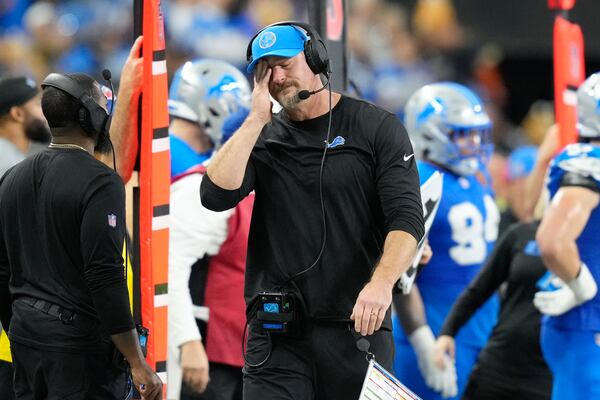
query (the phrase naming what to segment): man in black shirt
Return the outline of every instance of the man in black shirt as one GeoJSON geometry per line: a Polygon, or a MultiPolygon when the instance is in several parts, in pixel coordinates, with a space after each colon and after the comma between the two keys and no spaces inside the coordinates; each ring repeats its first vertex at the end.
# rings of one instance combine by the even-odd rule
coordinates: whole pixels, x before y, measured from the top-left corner
{"type": "MultiPolygon", "coordinates": [[[[25,77],[0,79],[0,155],[0,177],[8,169],[28,156],[32,156],[46,148],[51,139],[51,133],[43,114],[41,106],[41,94],[35,82],[25,77]]],[[[143,81],[143,58],[139,55],[142,39],[140,36],[134,44],[120,74],[118,104],[112,96],[115,110],[111,119],[110,134],[114,147],[117,170],[125,183],[131,176],[137,152],[137,114],[139,99],[143,81]]],[[[0,400],[14,400],[12,359],[7,334],[0,327],[0,400]]],[[[109,150],[107,154],[95,152],[95,157],[110,167],[113,166],[113,153],[109,150]]]]}
{"type": "Polygon", "coordinates": [[[358,335],[369,335],[370,350],[384,367],[391,369],[393,354],[390,314],[392,288],[414,256],[417,244],[424,232],[418,177],[411,145],[404,128],[394,115],[365,102],[322,90],[319,74],[328,75],[327,51],[316,33],[308,25],[283,23],[271,26],[259,32],[248,47],[249,72],[254,71],[255,81],[251,112],[242,126],[214,157],[201,184],[201,198],[204,206],[217,211],[231,208],[254,189],[256,195],[249,238],[245,290],[250,328],[244,380],[244,399],[347,399],[358,398],[367,366],[364,355],[356,349],[355,340],[358,335]],[[257,295],[262,291],[292,292],[301,320],[291,334],[265,334],[260,331],[257,295]],[[282,112],[272,117],[269,94],[283,106],[282,112]]]}
{"type": "Polygon", "coordinates": [[[454,358],[455,336],[477,310],[502,284],[506,284],[502,299],[498,321],[486,345],[479,354],[477,362],[470,376],[463,398],[468,400],[521,399],[542,400],[551,398],[552,375],[543,358],[539,340],[540,336],[541,314],[533,304],[534,295],[539,290],[536,284],[546,271],[535,237],[540,221],[529,223],[517,223],[508,228],[498,241],[491,256],[467,288],[459,297],[445,320],[437,342],[436,356],[440,361],[447,352],[454,358]]]}
{"type": "Polygon", "coordinates": [[[113,364],[111,341],[124,356],[131,367],[133,382],[146,400],[162,398],[162,384],[144,360],[129,309],[129,301],[123,270],[122,247],[125,233],[124,187],[118,175],[93,157],[94,149],[107,140],[107,126],[106,99],[93,79],[83,74],[60,75],[52,73],[43,83],[42,109],[52,132],[53,140],[48,149],[10,169],[0,181],[0,316],[3,326],[9,333],[15,370],[15,391],[18,399],[123,399],[128,392],[126,372],[113,364]]]}

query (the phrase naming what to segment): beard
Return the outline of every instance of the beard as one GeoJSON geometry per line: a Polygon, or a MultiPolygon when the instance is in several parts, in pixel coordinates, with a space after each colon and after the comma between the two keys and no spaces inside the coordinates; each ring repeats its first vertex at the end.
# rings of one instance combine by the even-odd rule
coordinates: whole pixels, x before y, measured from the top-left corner
{"type": "Polygon", "coordinates": [[[105,121],[104,129],[97,135],[96,144],[94,148],[94,152],[105,155],[110,153],[113,149],[112,143],[110,139],[110,126],[112,121],[110,118],[105,121]]]}
{"type": "Polygon", "coordinates": [[[292,109],[296,107],[301,101],[298,95],[299,88],[293,83],[292,83],[285,86],[278,90],[278,91],[274,97],[284,109],[292,109]]]}
{"type": "Polygon", "coordinates": [[[34,119],[25,125],[25,134],[27,138],[31,141],[43,143],[45,144],[50,142],[52,137],[51,132],[45,120],[38,119],[34,119]]]}
{"type": "Polygon", "coordinates": [[[112,150],[112,145],[110,141],[109,133],[107,128],[106,131],[99,134],[97,140],[94,150],[95,153],[104,154],[104,155],[109,154],[112,150]]]}

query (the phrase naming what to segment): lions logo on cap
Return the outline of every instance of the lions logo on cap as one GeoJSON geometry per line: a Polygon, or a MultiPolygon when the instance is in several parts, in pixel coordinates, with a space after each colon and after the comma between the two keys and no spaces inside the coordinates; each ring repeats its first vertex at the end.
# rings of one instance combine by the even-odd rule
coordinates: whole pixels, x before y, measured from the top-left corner
{"type": "Polygon", "coordinates": [[[275,44],[276,40],[276,36],[273,32],[269,31],[262,33],[259,39],[259,47],[262,49],[266,49],[271,47],[275,44]]]}

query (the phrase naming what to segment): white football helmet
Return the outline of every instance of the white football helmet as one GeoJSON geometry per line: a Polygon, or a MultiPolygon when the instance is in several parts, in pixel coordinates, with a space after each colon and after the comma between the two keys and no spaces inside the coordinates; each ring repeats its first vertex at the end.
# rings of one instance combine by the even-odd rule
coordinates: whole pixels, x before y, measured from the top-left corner
{"type": "Polygon", "coordinates": [[[485,157],[491,153],[491,120],[485,111],[481,100],[474,92],[462,85],[451,82],[442,82],[424,86],[411,96],[405,108],[405,124],[417,158],[428,160],[445,167],[460,175],[472,175],[480,169],[485,157]]]}
{"type": "Polygon", "coordinates": [[[243,108],[249,109],[251,104],[251,90],[247,79],[237,68],[224,61],[209,59],[188,61],[176,71],[170,88],[168,105],[170,116],[183,119],[197,123],[203,127],[215,146],[220,146],[222,139],[222,131],[223,123],[227,117],[243,108]]]}
{"type": "Polygon", "coordinates": [[[577,91],[577,104],[578,122],[577,126],[580,139],[587,140],[592,139],[596,140],[600,139],[600,71],[593,74],[582,83],[577,91]]]}

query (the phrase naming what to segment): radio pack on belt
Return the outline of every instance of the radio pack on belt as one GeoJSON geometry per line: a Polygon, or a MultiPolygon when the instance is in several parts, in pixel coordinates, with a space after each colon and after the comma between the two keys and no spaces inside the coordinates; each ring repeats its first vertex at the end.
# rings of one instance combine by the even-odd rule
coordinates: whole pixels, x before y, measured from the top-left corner
{"type": "Polygon", "coordinates": [[[139,343],[143,354],[145,358],[147,355],[147,342],[149,331],[148,329],[139,324],[136,324],[136,330],[138,334],[139,343]]]}
{"type": "Polygon", "coordinates": [[[258,296],[258,310],[256,315],[256,319],[260,324],[261,329],[263,333],[288,333],[291,329],[290,325],[294,322],[295,309],[294,308],[294,297],[292,293],[284,292],[261,292],[258,296]]]}

